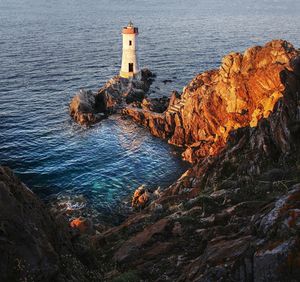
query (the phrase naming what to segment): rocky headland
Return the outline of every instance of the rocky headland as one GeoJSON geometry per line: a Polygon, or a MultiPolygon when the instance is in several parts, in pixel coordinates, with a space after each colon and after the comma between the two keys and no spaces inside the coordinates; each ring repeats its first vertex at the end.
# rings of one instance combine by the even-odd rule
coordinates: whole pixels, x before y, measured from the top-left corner
{"type": "Polygon", "coordinates": [[[183,154],[184,159],[192,163],[203,157],[218,154],[226,144],[230,132],[246,126],[256,127],[260,119],[268,117],[279,99],[283,97],[285,87],[282,76],[286,70],[291,70],[290,62],[299,52],[292,45],[285,41],[277,40],[269,43],[262,47],[258,46],[247,49],[244,54],[232,53],[224,57],[219,69],[208,71],[197,75],[183,90],[180,94],[174,91],[164,112],[151,111],[136,107],[129,106],[123,110],[124,114],[130,116],[135,120],[148,127],[153,135],[167,139],[169,143],[186,148],[183,154]]]}
{"type": "MultiPolygon", "coordinates": [[[[167,189],[151,191],[145,187],[139,187],[133,196],[132,204],[136,211],[120,225],[96,232],[83,218],[67,224],[63,215],[52,215],[36,196],[30,191],[7,169],[0,169],[1,199],[1,251],[7,255],[0,262],[2,270],[11,270],[17,267],[19,271],[1,271],[0,281],[30,281],[28,277],[34,277],[35,281],[257,281],[298,281],[300,276],[300,58],[300,52],[286,41],[275,40],[262,47],[252,47],[243,54],[233,53],[224,57],[220,68],[197,75],[184,89],[182,93],[173,92],[171,98],[153,99],[146,97],[116,104],[104,103],[105,114],[109,114],[111,104],[114,111],[121,110],[124,115],[149,128],[152,134],[184,148],[183,157],[192,163],[191,168],[167,189]]],[[[77,122],[84,124],[96,122],[94,118],[85,118],[81,113],[92,113],[91,117],[101,112],[96,106],[96,97],[89,111],[79,110],[77,122]]]]}

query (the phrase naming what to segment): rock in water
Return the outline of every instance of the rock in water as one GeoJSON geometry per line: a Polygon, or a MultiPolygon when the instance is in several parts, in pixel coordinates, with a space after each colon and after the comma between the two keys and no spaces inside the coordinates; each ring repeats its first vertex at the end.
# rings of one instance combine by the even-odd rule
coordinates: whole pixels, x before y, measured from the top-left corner
{"type": "Polygon", "coordinates": [[[147,69],[143,69],[141,73],[143,78],[140,80],[132,79],[130,80],[116,76],[109,80],[103,87],[99,89],[97,93],[93,93],[92,91],[80,90],[73,98],[69,106],[69,112],[74,121],[82,125],[89,125],[100,121],[108,115],[114,113],[123,108],[125,104],[136,102],[140,102],[145,98],[151,84],[154,76],[151,71],[147,69]]]}
{"type": "Polygon", "coordinates": [[[132,200],[132,207],[136,209],[142,209],[148,205],[152,197],[151,193],[148,190],[144,185],[142,185],[135,190],[132,200]]]}
{"type": "Polygon", "coordinates": [[[95,123],[99,121],[105,117],[105,113],[103,112],[98,112],[96,105],[96,96],[92,91],[88,91],[81,89],[72,100],[69,106],[69,111],[72,118],[78,123],[82,125],[85,124],[90,124],[95,123]]]}

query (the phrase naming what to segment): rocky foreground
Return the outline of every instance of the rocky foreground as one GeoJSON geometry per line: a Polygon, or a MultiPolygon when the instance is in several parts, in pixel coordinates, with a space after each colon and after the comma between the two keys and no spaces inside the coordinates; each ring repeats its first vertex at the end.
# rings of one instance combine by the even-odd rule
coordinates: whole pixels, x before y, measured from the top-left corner
{"type": "Polygon", "coordinates": [[[300,52],[287,42],[278,40],[269,43],[263,47],[249,48],[244,55],[234,53],[225,57],[219,70],[210,71],[197,75],[181,94],[174,92],[169,102],[165,99],[155,100],[148,99],[126,106],[123,113],[149,128],[154,135],[168,139],[170,143],[185,147],[184,157],[194,165],[175,183],[164,191],[148,191],[146,187],[141,187],[135,192],[132,203],[137,211],[120,225],[100,232],[92,232],[79,220],[67,226],[62,215],[50,216],[47,209],[7,168],[0,169],[0,207],[1,211],[0,248],[4,256],[0,261],[0,281],[196,281],[299,281],[300,273],[300,69],[300,52]]]}

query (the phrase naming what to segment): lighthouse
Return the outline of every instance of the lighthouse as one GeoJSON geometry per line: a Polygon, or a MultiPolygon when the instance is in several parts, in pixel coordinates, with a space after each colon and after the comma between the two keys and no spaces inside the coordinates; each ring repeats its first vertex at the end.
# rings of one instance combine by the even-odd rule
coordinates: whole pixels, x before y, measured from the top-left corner
{"type": "Polygon", "coordinates": [[[120,75],[121,77],[129,79],[130,78],[140,78],[140,72],[138,64],[137,53],[136,55],[137,49],[137,44],[138,28],[133,25],[131,21],[130,21],[128,25],[122,29],[123,46],[122,57],[122,62],[121,66],[120,75]]]}

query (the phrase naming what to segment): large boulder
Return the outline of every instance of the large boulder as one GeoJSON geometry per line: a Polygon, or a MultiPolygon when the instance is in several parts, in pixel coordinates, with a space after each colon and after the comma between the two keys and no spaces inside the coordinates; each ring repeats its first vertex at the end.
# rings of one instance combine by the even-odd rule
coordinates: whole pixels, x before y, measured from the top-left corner
{"type": "MultiPolygon", "coordinates": [[[[82,125],[85,124],[90,124],[95,123],[99,121],[105,117],[105,113],[97,110],[97,108],[101,108],[102,105],[97,106],[96,108],[96,96],[91,90],[87,91],[83,89],[81,89],[73,98],[69,106],[69,112],[72,118],[78,123],[82,125]]],[[[103,104],[101,103],[97,102],[99,103],[98,104],[103,104]]]]}

